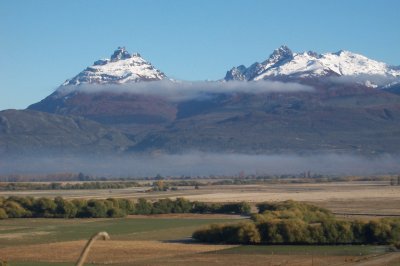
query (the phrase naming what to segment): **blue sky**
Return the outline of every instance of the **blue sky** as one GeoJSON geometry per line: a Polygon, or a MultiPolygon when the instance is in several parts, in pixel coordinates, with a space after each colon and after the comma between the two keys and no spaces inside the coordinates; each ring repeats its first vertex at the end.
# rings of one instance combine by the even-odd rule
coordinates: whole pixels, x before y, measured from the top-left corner
{"type": "Polygon", "coordinates": [[[109,57],[118,46],[124,46],[131,52],[138,52],[170,77],[187,80],[221,79],[232,66],[243,64],[248,65],[256,61],[262,61],[276,48],[285,43],[294,51],[313,50],[320,53],[337,51],[343,49],[363,54],[371,58],[395,65],[400,65],[400,22],[398,18],[400,10],[400,0],[328,0],[291,0],[281,1],[205,0],[201,1],[187,0],[98,1],[90,0],[47,0],[0,0],[0,110],[11,108],[21,109],[44,98],[65,80],[72,77],[99,58],[109,57]]]}

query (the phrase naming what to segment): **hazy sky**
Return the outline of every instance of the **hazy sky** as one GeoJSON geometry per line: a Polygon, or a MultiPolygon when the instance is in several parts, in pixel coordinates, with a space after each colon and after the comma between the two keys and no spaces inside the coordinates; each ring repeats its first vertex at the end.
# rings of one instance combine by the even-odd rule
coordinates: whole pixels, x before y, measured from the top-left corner
{"type": "Polygon", "coordinates": [[[20,109],[45,97],[64,81],[72,77],[99,58],[109,57],[118,46],[124,46],[131,52],[138,52],[170,77],[187,80],[221,79],[232,66],[243,64],[248,65],[256,61],[262,61],[276,48],[285,43],[294,51],[312,50],[322,53],[344,49],[363,54],[371,58],[400,66],[400,22],[397,17],[400,10],[400,0],[329,0],[255,1],[231,0],[227,1],[209,0],[196,1],[192,0],[127,1],[73,0],[58,1],[48,0],[0,0],[0,110],[11,108],[20,109]]]}

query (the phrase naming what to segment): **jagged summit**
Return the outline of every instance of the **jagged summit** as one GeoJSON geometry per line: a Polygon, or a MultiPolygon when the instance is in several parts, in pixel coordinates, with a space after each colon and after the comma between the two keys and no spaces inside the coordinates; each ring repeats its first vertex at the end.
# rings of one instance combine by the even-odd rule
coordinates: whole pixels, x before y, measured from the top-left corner
{"type": "Polygon", "coordinates": [[[287,46],[283,45],[274,51],[264,62],[260,63],[256,62],[247,68],[243,65],[235,67],[228,71],[225,77],[226,81],[234,80],[245,81],[254,81],[272,78],[282,77],[297,78],[322,78],[328,76],[380,76],[391,79],[396,79],[400,78],[400,72],[398,68],[389,66],[387,64],[370,59],[362,55],[343,50],[333,53],[318,54],[318,53],[311,51],[300,53],[293,53],[287,46]]]}
{"type": "Polygon", "coordinates": [[[142,58],[139,53],[130,54],[124,47],[118,47],[111,56],[110,59],[103,59],[95,61],[93,65],[88,67],[73,78],[68,80],[62,84],[63,86],[70,85],[91,84],[124,83],[128,82],[151,81],[161,80],[166,78],[165,74],[156,68],[149,62],[142,58]]]}
{"type": "Polygon", "coordinates": [[[285,60],[290,60],[293,58],[293,54],[292,50],[287,47],[286,45],[282,45],[277,49],[275,49],[268,59],[263,62],[263,64],[272,64],[285,60]]]}
{"type": "Polygon", "coordinates": [[[129,53],[125,48],[126,47],[118,47],[118,49],[114,51],[113,55],[111,57],[111,61],[115,61],[127,59],[133,57],[129,53]]]}

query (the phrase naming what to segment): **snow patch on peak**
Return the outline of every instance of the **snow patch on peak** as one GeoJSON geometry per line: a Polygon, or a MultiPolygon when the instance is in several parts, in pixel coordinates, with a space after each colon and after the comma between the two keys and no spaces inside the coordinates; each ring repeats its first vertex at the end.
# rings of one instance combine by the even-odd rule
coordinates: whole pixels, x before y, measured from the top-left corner
{"type": "Polygon", "coordinates": [[[111,56],[110,59],[103,59],[95,61],[93,65],[88,67],[73,78],[63,83],[61,86],[87,84],[115,84],[131,82],[150,81],[154,81],[166,79],[166,75],[157,69],[150,63],[143,59],[139,53],[130,54],[124,47],[118,47],[111,56]]]}
{"type": "MultiPolygon", "coordinates": [[[[330,76],[364,77],[363,80],[366,81],[365,77],[370,76],[383,78],[391,80],[400,78],[400,69],[388,66],[387,64],[370,59],[362,55],[343,50],[333,53],[319,54],[311,51],[300,53],[294,53],[286,46],[281,46],[272,53],[268,59],[261,63],[255,63],[250,67],[245,69],[241,68],[239,73],[244,75],[234,75],[235,73],[228,71],[225,80],[243,80],[252,81],[260,80],[278,77],[301,78],[318,78],[330,76]]],[[[367,86],[375,86],[370,79],[367,86]]]]}

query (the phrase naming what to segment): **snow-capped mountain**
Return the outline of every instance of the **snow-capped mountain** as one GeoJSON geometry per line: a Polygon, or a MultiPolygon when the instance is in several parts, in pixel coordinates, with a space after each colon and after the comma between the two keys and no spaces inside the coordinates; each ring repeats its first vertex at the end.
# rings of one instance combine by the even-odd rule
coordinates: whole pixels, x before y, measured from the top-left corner
{"type": "Polygon", "coordinates": [[[70,85],[88,84],[126,83],[128,82],[149,81],[155,81],[165,79],[166,75],[156,68],[150,63],[141,57],[139,53],[130,54],[124,47],[118,47],[111,56],[110,59],[104,59],[96,61],[93,65],[88,67],[73,78],[65,81],[62,86],[70,85]]]}
{"type": "Polygon", "coordinates": [[[400,78],[400,71],[399,67],[393,67],[381,62],[370,59],[362,55],[343,50],[335,53],[318,54],[311,51],[300,53],[294,53],[286,46],[281,46],[272,53],[268,59],[261,63],[257,62],[248,67],[242,65],[235,67],[228,71],[225,77],[226,81],[234,80],[245,81],[254,81],[272,78],[288,77],[291,78],[317,78],[329,76],[361,76],[367,79],[367,76],[386,78],[393,81],[394,80],[400,78]]]}
{"type": "MultiPolygon", "coordinates": [[[[165,96],[183,85],[178,81],[170,82],[164,94],[145,93],[146,89],[153,90],[157,84],[144,81],[168,79],[137,54],[130,54],[120,47],[109,59],[99,61],[66,83],[46,98],[29,106],[27,113],[0,113],[0,152],[20,152],[29,147],[36,152],[39,148],[46,152],[56,148],[62,151],[77,150],[84,153],[87,147],[97,153],[120,151],[155,154],[162,153],[179,153],[189,151],[199,151],[217,153],[270,154],[295,153],[299,154],[345,152],[367,155],[399,153],[400,143],[397,132],[400,127],[400,102],[399,69],[369,59],[363,56],[344,51],[321,55],[311,52],[296,54],[283,45],[262,63],[256,63],[249,67],[240,66],[227,73],[227,80],[244,80],[239,85],[214,82],[215,86],[226,85],[227,90],[220,90],[177,102],[165,96]],[[258,94],[253,81],[262,79],[300,82],[314,87],[316,92],[309,92],[284,90],[285,84],[277,83],[278,88],[283,88],[282,93],[258,94]],[[377,84],[367,84],[371,79],[363,74],[383,77],[386,82],[377,89],[370,89],[377,84]],[[344,76],[362,85],[351,82],[334,83],[335,78],[344,76]],[[106,127],[87,123],[79,117],[98,122],[106,127]],[[58,116],[41,115],[31,110],[54,114],[58,116]],[[240,86],[246,89],[241,93],[235,93],[240,86]],[[39,116],[40,122],[32,120],[31,116],[39,116]],[[13,129],[12,124],[16,119],[20,120],[13,129]],[[118,134],[105,130],[112,127],[118,134]],[[47,138],[49,132],[58,138],[47,138]],[[250,93],[253,88],[257,93],[250,93]]],[[[338,82],[348,79],[337,78],[338,82]]]]}

